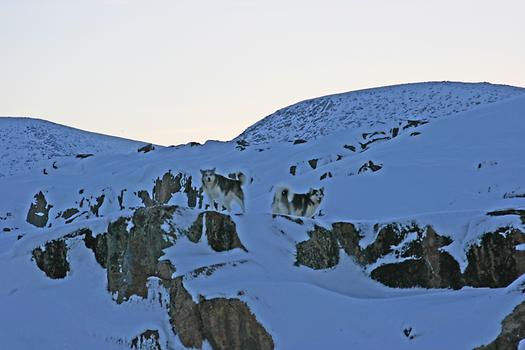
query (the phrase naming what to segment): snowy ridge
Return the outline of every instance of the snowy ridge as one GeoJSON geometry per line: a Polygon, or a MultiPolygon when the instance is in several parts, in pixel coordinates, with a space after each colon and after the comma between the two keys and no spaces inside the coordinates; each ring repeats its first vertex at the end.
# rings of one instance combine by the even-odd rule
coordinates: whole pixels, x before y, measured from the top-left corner
{"type": "MultiPolygon", "coordinates": [[[[130,217],[136,208],[144,207],[139,191],[152,192],[157,180],[169,172],[174,176],[184,174],[184,185],[200,187],[200,169],[215,167],[221,175],[242,171],[252,180],[245,186],[246,212],[241,215],[236,207],[231,217],[244,248],[218,252],[211,249],[206,237],[195,243],[184,233],[204,210],[208,200],[190,206],[188,196],[181,189],[165,203],[178,208],[162,226],[164,232],[175,230],[178,237],[159,259],[167,260],[177,268],[172,277],[182,277],[186,289],[193,299],[222,297],[237,298],[246,303],[273,338],[276,349],[346,349],[350,346],[357,349],[470,349],[490,342],[499,334],[501,322],[525,297],[521,291],[523,279],[505,288],[407,289],[390,288],[370,278],[369,271],[378,265],[401,260],[394,251],[366,268],[344,253],[334,268],[315,270],[303,265],[296,266],[297,244],[309,239],[309,232],[317,226],[328,228],[336,222],[351,222],[364,237],[359,243],[363,248],[375,240],[379,227],[388,224],[431,226],[441,235],[446,235],[453,242],[443,247],[464,270],[467,263],[466,251],[486,233],[502,227],[525,230],[519,215],[487,215],[493,211],[525,209],[525,165],[523,161],[525,122],[525,96],[518,96],[456,115],[444,116],[430,123],[419,124],[359,151],[348,148],[348,134],[343,131],[298,144],[283,142],[245,145],[234,142],[217,142],[158,149],[148,153],[124,152],[119,154],[101,153],[85,159],[70,157],[59,159],[47,175],[36,173],[0,178],[0,281],[0,318],[0,329],[10,336],[0,340],[1,348],[30,348],[37,343],[41,348],[110,349],[129,349],[132,338],[147,329],[158,329],[163,349],[184,349],[179,336],[172,329],[166,309],[166,293],[157,277],[148,279],[150,291],[147,298],[134,297],[119,305],[107,290],[106,273],[79,236],[67,240],[70,270],[65,278],[53,281],[37,268],[30,254],[34,248],[83,228],[88,228],[96,235],[106,233],[109,224],[121,217],[130,217]],[[271,205],[274,186],[281,183],[288,185],[297,193],[324,186],[326,195],[318,214],[313,220],[271,216],[271,205]],[[49,219],[43,228],[34,227],[26,221],[29,205],[40,190],[48,201],[49,219]],[[79,212],[70,217],[62,214],[75,208],[79,212]]],[[[415,239],[410,235],[395,247],[400,249],[415,239]]],[[[128,232],[134,224],[128,221],[128,232]]]]}
{"type": "Polygon", "coordinates": [[[316,98],[303,101],[279,110],[246,129],[236,140],[242,139],[254,144],[273,142],[293,141],[297,139],[304,139],[308,140],[347,129],[358,129],[362,132],[386,131],[400,123],[415,119],[426,119],[430,120],[467,111],[472,109],[520,95],[525,93],[525,88],[485,83],[436,82],[426,82],[389,86],[355,91],[316,98]]]}
{"type": "Polygon", "coordinates": [[[38,165],[47,160],[80,154],[123,153],[134,151],[145,142],[136,141],[84,131],[39,119],[15,117],[0,117],[0,177],[13,175],[29,171],[36,168],[41,171],[38,165]]]}

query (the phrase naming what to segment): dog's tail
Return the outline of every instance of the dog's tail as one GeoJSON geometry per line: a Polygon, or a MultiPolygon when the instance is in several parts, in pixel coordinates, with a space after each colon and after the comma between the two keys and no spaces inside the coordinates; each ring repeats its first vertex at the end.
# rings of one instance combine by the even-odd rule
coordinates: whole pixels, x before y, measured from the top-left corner
{"type": "Polygon", "coordinates": [[[239,182],[240,180],[241,185],[245,185],[247,181],[248,180],[246,175],[241,172],[238,172],[237,174],[237,178],[239,182]]]}
{"type": "Polygon", "coordinates": [[[276,187],[275,188],[275,193],[274,198],[278,201],[279,201],[283,198],[286,198],[287,202],[291,202],[293,198],[293,195],[291,191],[288,187],[284,186],[278,186],[276,187]]]}

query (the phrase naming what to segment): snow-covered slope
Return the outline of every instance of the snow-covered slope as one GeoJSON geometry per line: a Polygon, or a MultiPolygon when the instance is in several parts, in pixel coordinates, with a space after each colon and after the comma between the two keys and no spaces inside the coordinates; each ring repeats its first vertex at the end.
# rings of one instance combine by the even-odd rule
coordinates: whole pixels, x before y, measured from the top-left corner
{"type": "Polygon", "coordinates": [[[360,147],[344,130],[303,143],[276,142],[257,145],[234,142],[217,142],[158,149],[150,153],[100,154],[85,159],[61,158],[47,175],[35,173],[0,179],[0,333],[8,335],[0,339],[0,347],[6,348],[101,349],[124,349],[132,346],[134,337],[147,330],[157,330],[162,350],[196,347],[225,349],[229,339],[248,333],[250,348],[303,349],[470,349],[490,342],[500,333],[502,320],[525,301],[524,254],[525,187],[523,153],[525,146],[525,96],[519,96],[427,123],[402,121],[397,132],[361,138],[376,141],[360,147]],[[207,199],[200,197],[200,170],[215,167],[222,175],[242,170],[251,180],[245,185],[246,213],[206,212],[207,199]],[[284,183],[297,192],[324,186],[326,196],[315,219],[273,216],[270,210],[274,187],[284,183]],[[393,266],[400,282],[411,282],[411,276],[420,276],[421,260],[446,272],[430,271],[431,279],[416,280],[411,288],[393,288],[376,272],[393,266]],[[254,335],[253,321],[235,301],[243,302],[272,339],[271,344],[254,335]],[[46,274],[53,274],[65,259],[69,266],[64,276],[51,280],[46,274]],[[218,249],[213,244],[234,232],[239,236],[218,249]],[[46,201],[31,213],[30,207],[39,191],[46,201]],[[147,297],[142,297],[138,278],[147,274],[147,297]],[[37,257],[47,252],[54,258],[37,268],[37,257]],[[446,279],[454,273],[459,278],[448,287],[446,279]],[[412,264],[408,276],[403,274],[403,264],[412,264]],[[143,259],[153,253],[153,266],[143,259]],[[502,255],[505,265],[494,265],[502,255]],[[392,226],[392,236],[383,236],[392,226]],[[418,287],[428,282],[432,289],[418,287]],[[198,343],[201,329],[205,339],[198,343]]]}
{"type": "Polygon", "coordinates": [[[39,119],[16,117],[0,117],[0,177],[17,174],[35,169],[42,171],[39,165],[44,161],[61,157],[81,154],[120,153],[134,151],[145,142],[136,141],[84,131],[39,119]]]}
{"type": "Polygon", "coordinates": [[[482,83],[440,82],[427,82],[380,87],[326,96],[303,101],[279,110],[246,129],[236,140],[243,139],[253,144],[269,142],[292,141],[299,139],[312,139],[346,129],[361,129],[369,133],[389,129],[398,123],[413,119],[425,119],[429,120],[455,114],[520,95],[525,93],[525,89],[511,86],[482,83]]]}

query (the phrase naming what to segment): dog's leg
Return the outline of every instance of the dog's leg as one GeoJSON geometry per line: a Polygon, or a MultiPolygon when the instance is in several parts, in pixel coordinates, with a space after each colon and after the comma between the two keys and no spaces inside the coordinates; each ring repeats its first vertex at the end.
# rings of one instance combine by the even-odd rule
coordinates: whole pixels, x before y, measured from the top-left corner
{"type": "Polygon", "coordinates": [[[245,211],[245,209],[244,200],[237,197],[236,198],[236,199],[242,211],[243,214],[245,211]]]}

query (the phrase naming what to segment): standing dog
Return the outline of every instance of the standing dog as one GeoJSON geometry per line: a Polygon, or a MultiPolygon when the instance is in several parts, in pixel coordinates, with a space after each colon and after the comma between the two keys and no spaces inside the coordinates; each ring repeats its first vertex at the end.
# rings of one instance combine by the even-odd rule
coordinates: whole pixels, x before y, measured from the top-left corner
{"type": "Polygon", "coordinates": [[[324,196],[324,188],[316,189],[311,188],[307,193],[299,194],[292,193],[287,187],[278,187],[275,192],[272,204],[272,213],[277,214],[294,215],[298,216],[313,217],[324,196]]]}
{"type": "Polygon", "coordinates": [[[244,198],[244,194],[241,187],[246,181],[245,175],[241,173],[237,173],[237,179],[231,179],[215,173],[215,168],[207,170],[201,170],[203,189],[212,205],[212,206],[216,203],[219,205],[223,205],[228,211],[232,210],[231,205],[233,201],[237,202],[243,212],[245,211],[244,198]]]}

